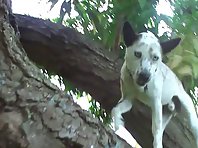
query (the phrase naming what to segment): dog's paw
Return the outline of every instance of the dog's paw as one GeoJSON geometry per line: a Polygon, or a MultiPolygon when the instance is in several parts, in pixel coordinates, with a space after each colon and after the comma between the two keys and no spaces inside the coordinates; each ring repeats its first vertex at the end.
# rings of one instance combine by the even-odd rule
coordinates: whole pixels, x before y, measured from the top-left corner
{"type": "Polygon", "coordinates": [[[119,126],[124,126],[124,120],[122,116],[119,112],[116,111],[116,106],[114,109],[113,107],[111,114],[113,119],[115,130],[118,130],[119,128],[119,126]]]}

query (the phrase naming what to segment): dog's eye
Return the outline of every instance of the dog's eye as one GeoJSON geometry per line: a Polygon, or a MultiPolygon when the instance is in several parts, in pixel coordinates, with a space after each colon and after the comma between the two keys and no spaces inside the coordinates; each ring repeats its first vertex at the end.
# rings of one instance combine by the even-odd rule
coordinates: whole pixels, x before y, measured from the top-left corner
{"type": "Polygon", "coordinates": [[[160,58],[158,56],[153,56],[153,61],[156,61],[160,58]]]}
{"type": "Polygon", "coordinates": [[[134,54],[137,58],[141,58],[142,54],[143,53],[139,52],[135,51],[134,54]]]}

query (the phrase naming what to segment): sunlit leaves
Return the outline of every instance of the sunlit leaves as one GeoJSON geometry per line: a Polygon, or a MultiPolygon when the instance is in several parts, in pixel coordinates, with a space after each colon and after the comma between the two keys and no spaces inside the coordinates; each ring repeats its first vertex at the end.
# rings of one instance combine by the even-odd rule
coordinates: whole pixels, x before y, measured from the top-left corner
{"type": "Polygon", "coordinates": [[[198,115],[198,87],[196,86],[195,85],[193,92],[191,89],[190,94],[191,94],[193,98],[193,102],[196,107],[196,111],[198,115]]]}
{"type": "Polygon", "coordinates": [[[107,114],[105,110],[100,107],[99,103],[92,99],[93,100],[90,100],[91,105],[89,109],[92,114],[96,117],[102,122],[106,125],[110,125],[111,121],[111,118],[109,114],[107,114]]]}
{"type": "MultiPolygon", "coordinates": [[[[82,32],[87,35],[91,38],[100,43],[108,50],[113,51],[111,52],[118,51],[123,58],[124,52],[122,38],[122,26],[124,21],[128,20],[132,25],[134,29],[138,32],[145,31],[145,27],[152,32],[157,35],[159,33],[158,26],[162,21],[169,26],[169,32],[165,32],[160,38],[160,40],[167,40],[167,38],[173,38],[177,36],[182,37],[182,41],[181,45],[174,50],[167,56],[168,58],[167,62],[170,67],[185,84],[190,89],[197,82],[198,78],[198,37],[196,36],[198,33],[198,2],[194,0],[189,1],[183,0],[178,0],[170,1],[172,8],[174,12],[174,16],[169,16],[162,14],[158,14],[155,8],[159,0],[150,1],[144,0],[105,0],[101,1],[93,0],[73,0],[74,9],[78,12],[79,15],[73,18],[69,18],[65,20],[66,24],[75,28],[82,28],[82,32]]],[[[55,0],[50,0],[54,5],[57,1],[55,0]]]]}
{"type": "Polygon", "coordinates": [[[196,36],[198,32],[198,3],[194,0],[190,1],[182,0],[173,0],[175,1],[170,1],[173,8],[174,14],[173,18],[169,17],[165,15],[161,15],[158,19],[162,19],[169,26],[172,31],[172,35],[174,39],[174,37],[179,35],[182,39],[181,45],[179,46],[168,55],[168,64],[182,81],[186,87],[184,87],[188,90],[192,88],[198,81],[198,37],[196,36]]]}
{"type": "Polygon", "coordinates": [[[169,66],[177,75],[183,82],[186,85],[184,86],[188,86],[187,90],[188,89],[192,88],[195,84],[195,83],[198,78],[198,66],[197,45],[198,39],[193,33],[189,33],[184,36],[180,45],[168,55],[169,61],[168,59],[168,63],[167,63],[169,66]],[[188,79],[185,78],[188,77],[188,79]],[[190,78],[190,82],[189,80],[190,78]]]}
{"type": "MultiPolygon", "coordinates": [[[[65,20],[65,24],[74,28],[77,29],[81,28],[82,32],[94,40],[101,43],[105,48],[107,50],[113,51],[118,51],[120,56],[124,58],[124,45],[122,41],[122,26],[124,21],[128,20],[132,25],[134,29],[138,32],[145,31],[145,27],[152,32],[157,35],[159,32],[158,27],[160,23],[165,22],[169,28],[160,38],[160,40],[166,40],[169,38],[174,38],[178,36],[182,37],[182,42],[177,48],[167,55],[168,58],[167,63],[171,69],[175,72],[184,85],[187,90],[191,89],[195,85],[197,85],[198,79],[198,36],[197,38],[198,30],[198,4],[197,0],[178,0],[170,1],[174,12],[174,16],[169,16],[162,14],[158,14],[155,8],[157,4],[158,0],[147,1],[147,0],[78,0],[73,0],[72,2],[74,6],[75,11],[77,11],[79,15],[75,17],[70,17],[65,20]]],[[[101,108],[97,106],[97,103],[93,101],[90,110],[98,117],[106,117],[105,112],[101,108]]],[[[76,89],[66,83],[66,89],[69,90],[76,89]]],[[[52,6],[57,3],[57,0],[48,0],[52,2],[52,6]]],[[[109,118],[102,118],[105,120],[109,120],[109,118]]]]}

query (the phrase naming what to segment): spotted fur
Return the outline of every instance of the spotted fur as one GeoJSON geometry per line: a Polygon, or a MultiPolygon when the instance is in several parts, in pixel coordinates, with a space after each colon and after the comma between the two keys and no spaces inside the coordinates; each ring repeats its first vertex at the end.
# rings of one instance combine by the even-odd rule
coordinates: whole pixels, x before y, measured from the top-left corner
{"type": "Polygon", "coordinates": [[[123,28],[124,38],[127,47],[126,51],[125,60],[121,70],[121,89],[122,97],[118,104],[113,108],[112,113],[115,122],[115,128],[118,129],[120,125],[124,126],[124,123],[122,119],[122,114],[131,110],[133,104],[135,100],[139,100],[151,108],[152,112],[152,131],[154,139],[153,144],[153,148],[163,148],[162,143],[162,139],[164,130],[172,117],[176,113],[182,113],[185,118],[183,121],[187,123],[191,130],[194,135],[196,143],[192,148],[198,148],[198,121],[192,100],[189,96],[185,91],[182,84],[172,70],[162,62],[162,54],[166,53],[170,51],[175,48],[180,41],[180,38],[176,39],[170,40],[164,43],[160,43],[158,39],[150,32],[144,32],[139,35],[134,32],[129,23],[125,23],[123,28]],[[168,111],[164,113],[163,111],[163,106],[167,106],[168,111]]]}

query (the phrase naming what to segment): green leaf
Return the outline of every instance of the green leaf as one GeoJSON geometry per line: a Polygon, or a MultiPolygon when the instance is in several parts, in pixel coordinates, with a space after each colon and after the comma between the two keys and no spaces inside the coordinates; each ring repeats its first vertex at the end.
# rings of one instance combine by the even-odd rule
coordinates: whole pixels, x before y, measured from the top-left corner
{"type": "Polygon", "coordinates": [[[147,0],[138,0],[139,4],[142,10],[144,8],[147,2],[147,0]]]}
{"type": "Polygon", "coordinates": [[[69,81],[63,80],[65,86],[65,90],[68,91],[75,91],[76,89],[73,84],[69,81]]]}

